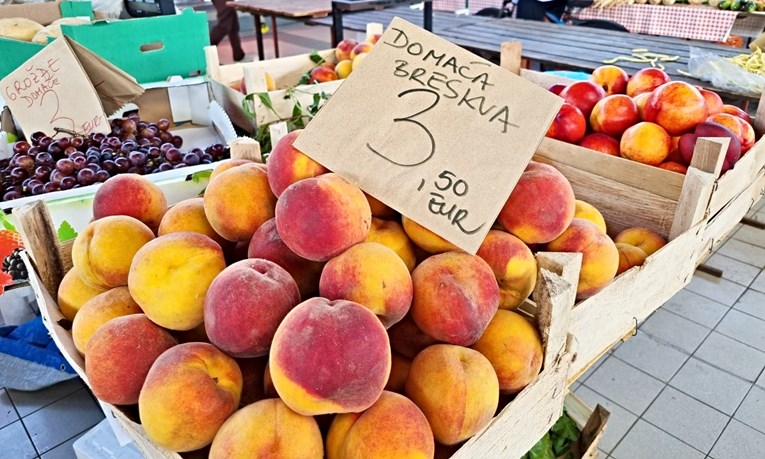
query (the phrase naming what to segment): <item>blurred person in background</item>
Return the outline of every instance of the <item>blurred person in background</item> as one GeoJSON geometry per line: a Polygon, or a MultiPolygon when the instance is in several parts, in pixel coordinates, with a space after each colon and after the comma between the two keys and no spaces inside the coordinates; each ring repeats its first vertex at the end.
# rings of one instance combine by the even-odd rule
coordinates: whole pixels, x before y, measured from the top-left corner
{"type": "Polygon", "coordinates": [[[523,19],[540,21],[544,21],[546,13],[550,12],[558,18],[559,18],[563,15],[566,5],[566,0],[518,0],[516,8],[518,19],[523,19]]]}
{"type": "Polygon", "coordinates": [[[217,46],[227,35],[231,45],[234,61],[238,62],[244,59],[245,53],[242,47],[238,18],[236,10],[226,4],[228,0],[211,0],[217,12],[216,24],[212,29],[210,33],[210,43],[217,46]]]}

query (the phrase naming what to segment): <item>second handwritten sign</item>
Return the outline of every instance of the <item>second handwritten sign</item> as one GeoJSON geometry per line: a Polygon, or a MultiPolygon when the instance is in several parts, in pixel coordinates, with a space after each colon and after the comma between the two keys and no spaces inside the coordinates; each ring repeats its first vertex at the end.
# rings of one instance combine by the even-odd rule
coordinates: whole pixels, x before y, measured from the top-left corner
{"type": "Polygon", "coordinates": [[[399,18],[395,18],[370,54],[343,84],[299,138],[295,146],[330,169],[347,177],[371,195],[468,252],[475,253],[547,130],[562,101],[551,93],[467,51],[399,18]]]}

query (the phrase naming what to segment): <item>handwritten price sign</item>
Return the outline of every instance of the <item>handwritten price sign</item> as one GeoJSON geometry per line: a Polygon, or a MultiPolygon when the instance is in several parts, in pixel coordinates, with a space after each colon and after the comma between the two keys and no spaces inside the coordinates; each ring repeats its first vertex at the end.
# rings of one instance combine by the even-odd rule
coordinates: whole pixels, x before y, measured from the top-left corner
{"type": "Polygon", "coordinates": [[[98,97],[89,79],[66,40],[61,38],[47,46],[0,82],[3,97],[21,128],[28,135],[39,130],[51,136],[59,129],[69,133],[88,134],[92,132],[109,133],[109,124],[98,97]]]}
{"type": "Polygon", "coordinates": [[[298,148],[330,169],[347,177],[376,198],[470,253],[476,252],[546,132],[562,101],[551,93],[481,58],[399,18],[395,18],[370,54],[342,85],[295,143],[298,148]]]}

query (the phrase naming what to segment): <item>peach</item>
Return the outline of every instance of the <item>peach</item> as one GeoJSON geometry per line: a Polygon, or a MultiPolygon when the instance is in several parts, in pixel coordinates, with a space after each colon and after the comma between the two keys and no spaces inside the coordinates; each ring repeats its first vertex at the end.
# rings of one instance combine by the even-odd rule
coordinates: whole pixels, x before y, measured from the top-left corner
{"type": "Polygon", "coordinates": [[[658,167],[667,170],[683,174],[686,174],[688,167],[678,162],[670,161],[666,161],[658,165],[658,167]]]}
{"type": "Polygon", "coordinates": [[[604,234],[608,231],[606,225],[604,218],[597,208],[586,202],[581,200],[576,200],[576,205],[574,218],[581,218],[595,223],[604,234]]]}
{"type": "Polygon", "coordinates": [[[293,146],[298,137],[304,130],[298,129],[287,134],[280,139],[272,150],[268,158],[267,176],[270,187],[275,196],[279,197],[288,186],[300,180],[318,176],[329,172],[327,169],[303,153],[293,146]]]}
{"type": "Polygon", "coordinates": [[[528,244],[549,242],[559,236],[569,225],[574,216],[575,208],[575,199],[573,189],[565,176],[552,166],[531,161],[523,173],[501,211],[498,218],[501,225],[509,232],[528,244]]]}
{"type": "Polygon", "coordinates": [[[373,217],[384,219],[389,219],[395,217],[395,211],[377,199],[370,195],[366,193],[364,193],[368,201],[373,217]]]}
{"type": "Polygon", "coordinates": [[[572,105],[580,110],[585,119],[589,119],[591,112],[598,101],[604,98],[606,94],[603,88],[597,84],[591,81],[578,81],[570,84],[561,91],[560,95],[567,103],[572,105]]]}
{"type": "Polygon", "coordinates": [[[167,209],[167,202],[164,194],[158,186],[144,176],[132,174],[118,174],[98,187],[93,200],[93,217],[97,220],[108,216],[123,215],[135,218],[147,225],[152,231],[156,231],[167,209]]]}
{"type": "Polygon", "coordinates": [[[387,383],[386,382],[385,390],[402,394],[404,394],[407,380],[411,365],[411,360],[394,352],[392,356],[391,373],[387,383]]]}
{"type": "Polygon", "coordinates": [[[431,345],[439,343],[437,340],[422,332],[412,318],[410,313],[400,321],[389,329],[388,333],[392,349],[409,359],[413,359],[421,351],[431,345]]]}
{"type": "Polygon", "coordinates": [[[350,54],[350,59],[352,60],[359,55],[364,54],[371,52],[374,46],[370,43],[366,42],[362,42],[354,46],[350,54]]]}
{"type": "Polygon", "coordinates": [[[349,58],[345,60],[342,60],[337,63],[334,70],[340,80],[348,77],[352,71],[352,62],[349,58]]]}
{"type": "Polygon", "coordinates": [[[270,353],[269,368],[273,384],[280,397],[292,410],[305,415],[314,415],[363,411],[372,405],[380,395],[389,377],[391,364],[391,352],[388,337],[382,324],[370,310],[356,303],[343,300],[332,301],[322,298],[312,298],[295,307],[280,324],[275,334],[270,353]]]}
{"type": "Polygon", "coordinates": [[[99,328],[89,341],[85,354],[85,363],[89,386],[96,397],[105,402],[118,405],[128,405],[137,403],[141,389],[153,363],[166,351],[177,344],[176,340],[165,330],[152,322],[143,314],[132,314],[111,319],[99,328]]]}
{"type": "Polygon", "coordinates": [[[159,357],[149,371],[138,401],[141,423],[148,437],[159,446],[177,452],[188,452],[202,448],[210,444],[225,421],[238,409],[242,390],[242,374],[235,360],[208,343],[185,343],[171,348],[159,357]]]}
{"type": "Polygon", "coordinates": [[[94,288],[84,282],[78,274],[76,269],[72,268],[66,274],[59,285],[57,296],[57,303],[62,314],[68,321],[73,321],[80,308],[88,301],[94,297],[109,290],[102,288],[94,288]]]}
{"type": "Polygon", "coordinates": [[[369,53],[362,53],[353,58],[352,65],[352,71],[355,71],[361,64],[368,54],[369,53]]]}
{"type": "Polygon", "coordinates": [[[638,109],[639,117],[640,115],[640,120],[645,121],[645,107],[651,95],[651,92],[644,92],[646,93],[641,93],[633,97],[633,101],[634,101],[638,109]]]}
{"type": "Polygon", "coordinates": [[[445,239],[414,221],[405,216],[402,216],[402,223],[405,233],[414,244],[426,252],[433,254],[460,250],[459,248],[445,239]]]}
{"type": "Polygon", "coordinates": [[[693,86],[687,83],[679,81],[674,81],[664,84],[653,91],[645,106],[645,121],[653,122],[664,128],[669,135],[676,136],[692,131],[696,126],[707,118],[707,104],[703,95],[693,86]]]}
{"type": "Polygon", "coordinates": [[[593,131],[617,137],[621,135],[627,129],[640,121],[640,115],[636,103],[629,96],[618,94],[603,98],[595,105],[589,119],[593,131]]]}
{"type": "Polygon", "coordinates": [[[338,79],[338,75],[333,69],[321,66],[317,66],[311,70],[309,79],[309,83],[321,83],[325,82],[334,81],[338,79]]]}
{"type": "Polygon", "coordinates": [[[619,141],[612,137],[601,133],[594,133],[586,136],[579,142],[579,146],[614,156],[619,156],[619,141]]]}
{"type": "Polygon", "coordinates": [[[512,311],[500,310],[493,318],[483,335],[472,347],[486,357],[491,363],[497,375],[500,391],[506,394],[514,394],[519,392],[534,380],[541,370],[543,361],[543,353],[542,342],[538,332],[534,325],[523,316],[512,311]]]}
{"type": "Polygon", "coordinates": [[[627,84],[626,93],[629,97],[634,97],[640,93],[651,92],[658,87],[670,81],[670,77],[662,70],[654,68],[645,68],[636,72],[630,79],[627,84]]]}
{"type": "Polygon", "coordinates": [[[641,122],[627,129],[622,136],[620,143],[620,148],[621,156],[628,159],[650,165],[657,165],[663,162],[669,154],[672,142],[671,138],[665,130],[657,124],[649,122],[641,122]]]}
{"type": "Polygon", "coordinates": [[[352,39],[344,39],[337,44],[335,51],[335,55],[338,62],[345,60],[352,59],[351,54],[352,50],[357,46],[358,42],[352,39]]]}
{"type": "Polygon", "coordinates": [[[247,164],[255,164],[253,161],[245,159],[229,159],[231,160],[223,161],[219,162],[217,166],[213,170],[210,176],[209,180],[212,181],[216,177],[222,173],[232,168],[247,164]]]}
{"type": "Polygon", "coordinates": [[[433,458],[435,447],[433,433],[424,414],[411,400],[400,394],[384,391],[374,405],[360,413],[349,413],[337,415],[332,423],[327,436],[327,459],[384,458],[433,458]]]}
{"type": "Polygon", "coordinates": [[[154,234],[151,229],[137,219],[126,216],[109,216],[94,221],[88,224],[75,239],[72,248],[72,263],[82,281],[92,288],[103,290],[126,285],[128,280],[128,274],[134,255],[147,243],[154,239],[154,234]]]}
{"type": "Polygon", "coordinates": [[[619,67],[612,65],[605,65],[597,68],[592,72],[590,79],[604,89],[607,96],[615,94],[624,94],[629,80],[628,73],[619,67]]]}
{"type": "Polygon", "coordinates": [[[741,150],[742,154],[744,153],[753,147],[756,141],[755,134],[754,130],[751,124],[739,118],[740,123],[742,128],[742,133],[741,150]]]}
{"type": "Polygon", "coordinates": [[[431,346],[424,350],[413,360],[406,386],[406,394],[422,411],[430,424],[436,441],[446,445],[452,445],[468,439],[489,423],[493,417],[498,406],[499,396],[499,382],[491,362],[479,352],[459,346],[440,344],[431,346]]]}
{"type": "Polygon", "coordinates": [[[197,233],[184,232],[170,234],[159,237],[139,250],[133,261],[128,278],[128,285],[131,295],[149,318],[160,326],[173,330],[188,330],[196,327],[203,322],[205,294],[213,280],[225,267],[225,261],[220,246],[208,237],[197,233]]]}
{"type": "Polygon", "coordinates": [[[710,116],[705,120],[708,122],[712,122],[720,124],[727,128],[736,136],[743,148],[744,140],[743,138],[744,134],[743,123],[741,119],[732,115],[724,113],[714,114],[710,116]]]}
{"type": "Polygon", "coordinates": [[[578,252],[583,254],[582,263],[577,290],[577,299],[583,299],[588,298],[606,287],[616,275],[619,262],[619,254],[614,242],[593,223],[587,220],[575,218],[568,229],[559,237],[548,244],[547,250],[554,252],[578,252]]]}
{"type": "Polygon", "coordinates": [[[548,91],[549,91],[556,95],[560,95],[561,92],[565,89],[567,85],[565,84],[560,83],[557,83],[553,84],[548,87],[548,91]]]}
{"type": "Polygon", "coordinates": [[[299,181],[291,185],[281,194],[276,207],[276,224],[278,232],[285,244],[298,255],[311,261],[326,261],[365,239],[369,231],[371,223],[371,212],[368,202],[360,189],[340,175],[330,173],[299,181]]]}
{"type": "Polygon", "coordinates": [[[616,243],[616,246],[619,253],[619,266],[617,272],[617,276],[635,266],[641,266],[647,257],[647,254],[641,248],[624,243],[616,243]]]}
{"type": "Polygon", "coordinates": [[[587,128],[587,123],[585,118],[580,109],[569,103],[564,103],[559,110],[549,127],[545,136],[570,143],[577,143],[584,138],[587,128]]]}
{"type": "Polygon", "coordinates": [[[388,221],[373,217],[370,230],[365,241],[368,242],[376,242],[386,246],[394,251],[401,259],[405,264],[410,272],[414,270],[416,263],[416,258],[413,245],[403,228],[400,224],[394,221],[388,221]]]}
{"type": "Polygon", "coordinates": [[[162,220],[159,226],[158,233],[159,236],[177,232],[192,232],[202,234],[209,237],[222,246],[229,242],[218,234],[211,226],[206,216],[204,206],[204,199],[200,197],[185,200],[178,203],[169,208],[162,220]]]}
{"type": "Polygon", "coordinates": [[[209,183],[205,191],[204,200],[205,215],[215,232],[227,240],[236,242],[249,241],[254,233],[262,223],[274,217],[274,210],[276,199],[270,188],[265,167],[256,163],[238,166],[222,173],[209,183]]]}
{"type": "Polygon", "coordinates": [[[413,289],[411,277],[406,265],[394,251],[384,245],[373,242],[363,242],[350,248],[340,255],[330,260],[324,267],[320,280],[320,295],[329,300],[347,300],[364,305],[378,316],[383,325],[387,328],[399,321],[406,315],[412,303],[413,289]]]}
{"type": "Polygon", "coordinates": [[[495,230],[490,230],[477,252],[478,256],[488,263],[494,274],[499,286],[499,309],[513,309],[520,305],[529,295],[533,290],[536,284],[537,274],[537,265],[533,253],[521,240],[511,234],[495,230]]]}
{"type": "Polygon", "coordinates": [[[479,338],[498,308],[500,294],[498,285],[491,267],[480,257],[462,252],[448,252],[428,258],[417,267],[412,274],[414,294],[411,310],[412,318],[421,330],[437,340],[456,345],[470,346],[479,338]]]}
{"type": "Polygon", "coordinates": [[[621,232],[614,238],[614,242],[619,243],[625,243],[640,248],[645,252],[648,257],[664,246],[667,242],[663,237],[651,229],[643,227],[634,227],[626,229],[621,232]]]}
{"type": "Polygon", "coordinates": [[[719,113],[723,113],[723,102],[720,96],[716,93],[712,91],[699,87],[697,88],[704,98],[706,102],[708,114],[711,116],[719,113]]]}
{"type": "Polygon", "coordinates": [[[724,103],[723,108],[723,113],[731,114],[731,115],[735,116],[752,125],[753,121],[750,115],[744,110],[738,107],[724,103]]]}
{"type": "Polygon", "coordinates": [[[72,324],[72,338],[77,349],[83,356],[91,338],[102,325],[114,318],[132,314],[138,314],[142,312],[140,308],[130,295],[127,287],[117,287],[93,297],[82,306],[75,317],[72,324]]]}
{"type": "Polygon", "coordinates": [[[247,406],[239,410],[223,423],[211,444],[209,459],[251,458],[270,457],[302,459],[322,459],[324,455],[323,440],[319,427],[315,419],[295,413],[280,399],[266,399],[247,406]]]}

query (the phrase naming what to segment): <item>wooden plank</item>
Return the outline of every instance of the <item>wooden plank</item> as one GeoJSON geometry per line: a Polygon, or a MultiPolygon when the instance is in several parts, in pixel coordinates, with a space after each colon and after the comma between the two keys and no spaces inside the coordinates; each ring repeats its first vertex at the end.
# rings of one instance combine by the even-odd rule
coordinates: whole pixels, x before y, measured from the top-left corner
{"type": "Polygon", "coordinates": [[[522,45],[520,42],[512,41],[502,43],[500,54],[500,66],[517,75],[520,75],[522,58],[522,45]]]}
{"type": "Polygon", "coordinates": [[[292,0],[288,1],[278,0],[237,0],[226,3],[230,6],[240,11],[271,16],[299,18],[306,17],[327,16],[331,11],[331,0],[292,0]]]}
{"type": "MultiPolygon", "coordinates": [[[[726,172],[718,181],[717,187],[712,196],[709,205],[710,214],[715,214],[740,192],[743,186],[752,182],[762,171],[765,167],[765,139],[760,139],[736,164],[734,168],[726,172]]],[[[765,107],[765,102],[760,105],[765,107]]]]}
{"type": "Polygon", "coordinates": [[[26,250],[34,264],[44,286],[50,293],[54,302],[57,296],[58,286],[66,273],[57,244],[58,238],[51,216],[43,200],[38,200],[14,209],[13,214],[17,223],[17,228],[22,237],[26,250]],[[52,240],[54,245],[50,246],[52,240]]]}
{"type": "Polygon", "coordinates": [[[606,425],[610,414],[606,409],[599,405],[594,409],[572,392],[569,392],[564,401],[564,406],[568,414],[581,431],[579,443],[580,449],[578,458],[592,458],[597,457],[598,446],[605,432],[606,425]]]}

